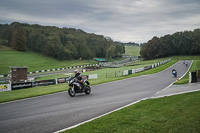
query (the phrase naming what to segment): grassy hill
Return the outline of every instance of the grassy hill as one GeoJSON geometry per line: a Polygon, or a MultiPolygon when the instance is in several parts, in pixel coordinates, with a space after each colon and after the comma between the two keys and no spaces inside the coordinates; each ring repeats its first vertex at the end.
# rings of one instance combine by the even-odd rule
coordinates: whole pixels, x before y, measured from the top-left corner
{"type": "Polygon", "coordinates": [[[0,50],[0,75],[5,74],[7,74],[9,70],[9,66],[27,66],[29,72],[33,71],[42,70],[52,69],[66,67],[80,65],[86,64],[90,64],[97,63],[96,61],[92,60],[75,60],[59,61],[55,59],[44,56],[43,55],[28,51],[29,52],[24,52],[16,51],[6,47],[2,47],[1,45],[0,50]]]}
{"type": "Polygon", "coordinates": [[[136,56],[140,56],[140,46],[125,46],[125,52],[126,50],[125,54],[127,55],[136,56]]]}
{"type": "MultiPolygon", "coordinates": [[[[7,74],[8,74],[9,68],[9,66],[27,66],[29,72],[41,70],[53,69],[57,68],[61,68],[65,67],[81,65],[88,64],[99,63],[93,60],[73,60],[59,61],[55,59],[47,57],[43,55],[28,51],[27,52],[23,52],[17,51],[7,47],[0,45],[0,75],[7,74]]],[[[132,46],[127,46],[125,47],[126,53],[124,54],[137,56],[139,55],[140,47],[132,46]]]]}

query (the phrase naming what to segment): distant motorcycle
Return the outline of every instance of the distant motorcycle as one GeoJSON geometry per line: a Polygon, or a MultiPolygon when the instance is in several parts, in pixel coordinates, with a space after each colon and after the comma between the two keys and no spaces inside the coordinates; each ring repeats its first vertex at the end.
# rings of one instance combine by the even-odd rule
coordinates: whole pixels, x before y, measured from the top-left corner
{"type": "Polygon", "coordinates": [[[185,62],[186,68],[188,66],[188,62],[185,62]]]}
{"type": "Polygon", "coordinates": [[[175,76],[173,77],[177,77],[177,73],[174,69],[174,71],[172,71],[172,74],[175,76]]]}
{"type": "Polygon", "coordinates": [[[87,78],[83,78],[83,85],[82,85],[76,81],[78,80],[78,79],[74,77],[70,77],[69,79],[68,86],[69,84],[68,94],[72,97],[73,97],[77,94],[75,93],[83,93],[90,94],[91,93],[91,89],[89,85],[91,84],[87,81],[87,78]]]}

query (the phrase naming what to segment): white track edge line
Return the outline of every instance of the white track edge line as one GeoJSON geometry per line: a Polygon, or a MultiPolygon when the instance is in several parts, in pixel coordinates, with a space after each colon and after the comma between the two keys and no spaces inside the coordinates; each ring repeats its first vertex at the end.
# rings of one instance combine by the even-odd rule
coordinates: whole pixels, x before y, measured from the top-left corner
{"type": "Polygon", "coordinates": [[[101,115],[93,118],[85,121],[77,124],[64,129],[54,132],[54,133],[58,133],[71,129],[79,126],[86,123],[96,119],[107,115],[122,109],[124,108],[132,105],[140,102],[141,101],[148,99],[149,98],[145,98],[141,99],[126,105],[111,111],[101,115]]]}

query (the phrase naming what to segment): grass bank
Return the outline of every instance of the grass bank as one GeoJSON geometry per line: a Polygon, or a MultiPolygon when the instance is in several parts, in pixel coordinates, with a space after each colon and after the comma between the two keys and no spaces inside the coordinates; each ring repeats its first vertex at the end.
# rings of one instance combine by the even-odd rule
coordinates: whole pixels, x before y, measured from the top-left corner
{"type": "Polygon", "coordinates": [[[192,93],[184,94],[180,95],[167,97],[156,99],[151,99],[143,101],[110,114],[92,121],[88,123],[81,125],[73,129],[65,131],[65,133],[101,133],[132,133],[136,132],[145,133],[153,133],[157,132],[164,133],[198,133],[200,130],[200,107],[199,109],[200,103],[199,104],[200,96],[200,92],[194,92],[192,93]]]}
{"type": "MultiPolygon", "coordinates": [[[[5,46],[1,45],[0,46],[0,75],[8,74],[9,68],[9,66],[27,66],[28,68],[28,72],[51,69],[59,68],[63,68],[72,66],[76,66],[88,64],[92,64],[99,63],[99,62],[92,60],[67,60],[61,61],[45,56],[41,54],[36,53],[29,51],[21,52],[23,51],[17,51],[5,46]]],[[[132,46],[126,46],[125,49],[126,49],[126,53],[125,54],[135,55],[139,55],[140,47],[132,46]]],[[[120,60],[124,58],[118,58],[116,59],[112,59],[108,61],[111,61],[120,60]]]]}
{"type": "Polygon", "coordinates": [[[28,51],[27,52],[23,52],[12,50],[0,50],[0,75],[7,74],[8,74],[9,68],[9,66],[27,66],[28,68],[28,72],[51,69],[59,68],[63,68],[71,66],[76,66],[81,65],[98,63],[97,61],[91,60],[74,60],[60,61],[44,56],[43,55],[28,51]]]}

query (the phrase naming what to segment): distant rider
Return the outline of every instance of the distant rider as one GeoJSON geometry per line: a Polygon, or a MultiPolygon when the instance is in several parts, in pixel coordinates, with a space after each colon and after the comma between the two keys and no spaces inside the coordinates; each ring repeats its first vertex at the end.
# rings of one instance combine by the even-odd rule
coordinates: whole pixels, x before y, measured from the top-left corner
{"type": "MultiPolygon", "coordinates": [[[[175,68],[172,69],[172,74],[175,75],[178,73],[177,72],[175,69],[175,68]]],[[[177,76],[175,76],[175,77],[176,77],[177,76]]]]}
{"type": "Polygon", "coordinates": [[[185,65],[188,66],[188,62],[185,62],[185,65]]]}

